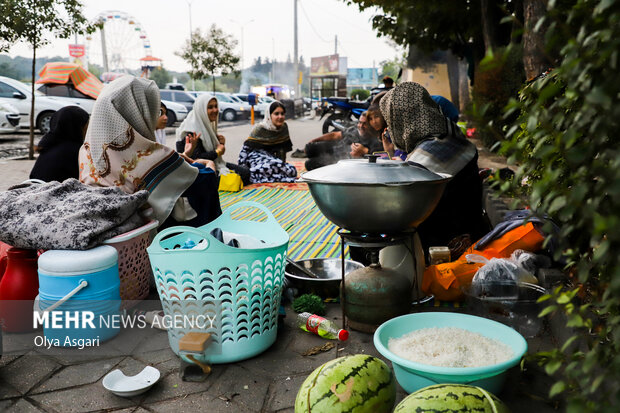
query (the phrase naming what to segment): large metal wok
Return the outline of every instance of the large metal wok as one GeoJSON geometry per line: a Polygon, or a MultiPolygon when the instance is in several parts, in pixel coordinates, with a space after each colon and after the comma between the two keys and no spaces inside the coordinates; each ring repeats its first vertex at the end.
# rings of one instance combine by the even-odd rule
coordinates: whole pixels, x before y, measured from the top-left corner
{"type": "Polygon", "coordinates": [[[340,227],[354,232],[371,233],[375,234],[400,232],[416,227],[430,215],[438,203],[451,176],[444,174],[438,174],[405,162],[376,159],[373,154],[368,160],[342,160],[335,164],[316,169],[302,174],[300,178],[300,182],[306,182],[317,205],[326,218],[340,227]]]}

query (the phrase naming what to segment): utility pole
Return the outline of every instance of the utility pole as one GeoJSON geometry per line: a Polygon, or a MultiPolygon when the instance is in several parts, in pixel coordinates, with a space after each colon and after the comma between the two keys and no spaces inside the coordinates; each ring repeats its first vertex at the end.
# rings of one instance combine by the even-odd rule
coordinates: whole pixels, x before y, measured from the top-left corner
{"type": "MultiPolygon", "coordinates": [[[[191,6],[192,1],[190,0],[186,0],[187,4],[188,4],[189,16],[189,20],[190,40],[190,48],[193,49],[193,40],[192,31],[191,6]]],[[[195,77],[191,76],[192,86],[192,90],[195,90],[195,83],[194,78],[195,77]]]]}
{"type": "Polygon", "coordinates": [[[101,24],[100,30],[102,45],[102,56],[104,69],[104,73],[105,73],[109,72],[106,43],[104,26],[102,25],[101,24]]]}
{"type": "Polygon", "coordinates": [[[335,50],[334,54],[338,54],[338,44],[337,35],[335,35],[335,40],[334,47],[335,45],[335,50]]]}
{"type": "Polygon", "coordinates": [[[298,0],[294,0],[294,66],[295,74],[294,78],[295,84],[295,97],[296,99],[301,97],[299,79],[299,70],[298,47],[298,19],[297,8],[298,0]]]}

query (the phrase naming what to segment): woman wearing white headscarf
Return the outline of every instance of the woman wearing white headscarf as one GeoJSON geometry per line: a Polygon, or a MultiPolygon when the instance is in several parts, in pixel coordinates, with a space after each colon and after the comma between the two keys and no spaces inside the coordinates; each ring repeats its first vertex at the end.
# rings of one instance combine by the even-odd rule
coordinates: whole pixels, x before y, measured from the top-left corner
{"type": "Polygon", "coordinates": [[[273,101],[265,112],[264,120],[253,128],[248,138],[244,143],[239,155],[239,164],[250,169],[252,183],[277,182],[294,182],[297,176],[297,170],[293,165],[286,163],[286,153],[292,150],[292,146],[287,125],[285,121],[285,107],[278,101],[273,101]]]}
{"type": "Polygon", "coordinates": [[[404,82],[387,92],[379,104],[395,147],[407,153],[409,162],[437,173],[451,174],[453,178],[448,184],[439,203],[433,212],[417,229],[424,247],[447,245],[450,240],[460,235],[469,234],[472,240],[476,240],[488,232],[489,226],[483,215],[482,198],[482,182],[479,176],[477,163],[478,155],[475,145],[464,137],[457,125],[445,116],[440,108],[425,88],[414,82],[404,82]]]}
{"type": "Polygon", "coordinates": [[[105,86],[94,105],[84,144],[79,152],[80,180],[86,184],[96,186],[117,186],[129,194],[144,189],[150,192],[148,203],[153,209],[155,218],[165,226],[181,223],[185,225],[198,226],[207,223],[221,214],[217,187],[218,181],[215,172],[206,166],[212,163],[201,159],[191,164],[173,150],[156,142],[154,132],[160,111],[160,99],[158,87],[153,81],[131,76],[124,76],[105,86]]]}
{"type": "Polygon", "coordinates": [[[219,110],[217,98],[208,94],[200,94],[196,100],[192,110],[187,117],[177,129],[176,134],[176,147],[177,151],[193,159],[208,159],[214,161],[218,172],[225,173],[226,170],[231,170],[240,175],[245,186],[250,183],[250,173],[249,169],[242,166],[230,163],[224,161],[222,157],[225,151],[225,137],[217,133],[219,110]]]}

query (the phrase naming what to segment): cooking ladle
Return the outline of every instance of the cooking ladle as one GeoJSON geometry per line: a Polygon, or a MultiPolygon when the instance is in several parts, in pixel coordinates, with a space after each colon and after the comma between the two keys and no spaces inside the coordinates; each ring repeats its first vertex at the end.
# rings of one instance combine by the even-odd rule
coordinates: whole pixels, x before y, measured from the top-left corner
{"type": "Polygon", "coordinates": [[[302,272],[309,277],[314,279],[318,279],[321,278],[308,269],[300,265],[295,261],[287,257],[287,262],[297,269],[302,272]]]}

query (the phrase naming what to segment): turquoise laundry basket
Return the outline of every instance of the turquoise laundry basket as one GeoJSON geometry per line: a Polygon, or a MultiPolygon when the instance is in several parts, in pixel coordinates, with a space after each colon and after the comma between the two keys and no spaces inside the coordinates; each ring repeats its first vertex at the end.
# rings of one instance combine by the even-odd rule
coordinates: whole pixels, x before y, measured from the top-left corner
{"type": "Polygon", "coordinates": [[[240,202],[231,206],[217,219],[202,227],[196,228],[180,226],[164,230],[157,235],[147,250],[164,312],[169,322],[168,335],[172,350],[179,355],[179,340],[188,332],[205,332],[211,334],[212,342],[201,355],[192,354],[197,360],[214,364],[234,362],[252,357],[264,351],[276,341],[277,323],[289,238],[268,209],[259,203],[249,202],[240,202]],[[257,244],[250,248],[237,248],[224,244],[210,234],[216,228],[244,239],[250,237],[257,244]],[[259,213],[263,221],[240,219],[246,216],[255,216],[259,213]]]}

